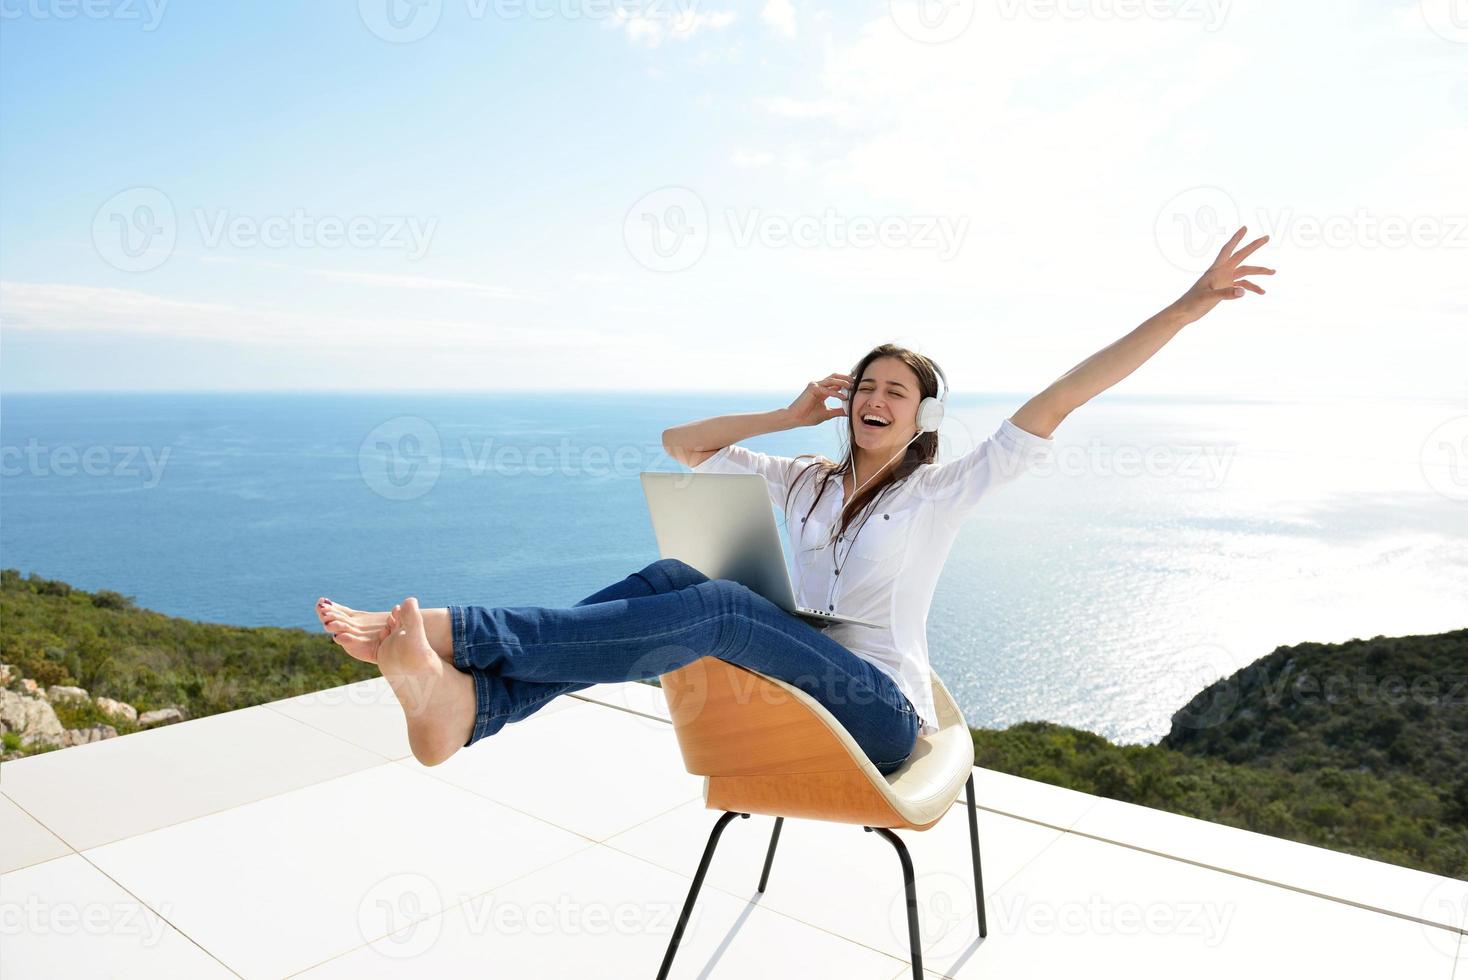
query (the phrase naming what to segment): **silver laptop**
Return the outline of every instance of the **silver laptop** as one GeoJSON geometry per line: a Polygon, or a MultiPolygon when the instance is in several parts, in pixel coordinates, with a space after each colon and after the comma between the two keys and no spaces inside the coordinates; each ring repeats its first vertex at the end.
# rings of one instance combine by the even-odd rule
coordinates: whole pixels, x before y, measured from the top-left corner
{"type": "Polygon", "coordinates": [[[835,613],[798,606],[781,546],[765,478],[758,474],[719,474],[675,472],[642,472],[641,479],[661,557],[679,559],[713,579],[727,579],[739,582],[793,615],[818,625],[846,623],[873,628],[881,626],[835,613]]]}

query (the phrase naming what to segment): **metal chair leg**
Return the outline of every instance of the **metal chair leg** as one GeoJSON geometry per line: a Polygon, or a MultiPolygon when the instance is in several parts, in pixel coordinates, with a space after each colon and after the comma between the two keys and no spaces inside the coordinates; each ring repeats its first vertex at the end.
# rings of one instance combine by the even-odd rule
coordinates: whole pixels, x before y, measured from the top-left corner
{"type": "Polygon", "coordinates": [[[716,821],[706,845],[703,855],[658,974],[658,980],[666,980],[680,941],[718,841],[726,825],[735,817],[749,818],[750,814],[726,810],[716,821]]]}
{"type": "Polygon", "coordinates": [[[783,822],[783,816],[777,816],[768,849],[762,873],[757,890],[762,894],[765,890],[775,851],[783,822]]]}
{"type": "Polygon", "coordinates": [[[917,905],[913,867],[907,848],[896,834],[885,828],[863,827],[868,832],[874,831],[888,840],[897,851],[903,871],[908,923],[910,938],[910,954],[914,980],[923,980],[923,975],[917,905]]]}
{"type": "Polygon", "coordinates": [[[987,937],[987,927],[985,897],[982,879],[979,844],[978,838],[974,780],[971,770],[966,785],[969,826],[980,938],[987,937]]]}

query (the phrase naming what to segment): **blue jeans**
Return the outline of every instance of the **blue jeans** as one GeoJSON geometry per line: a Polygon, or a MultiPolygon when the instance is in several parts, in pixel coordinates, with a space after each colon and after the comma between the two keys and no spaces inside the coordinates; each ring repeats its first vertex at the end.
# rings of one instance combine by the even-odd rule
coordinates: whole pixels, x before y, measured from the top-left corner
{"type": "Polygon", "coordinates": [[[477,704],[475,725],[466,746],[530,715],[557,696],[601,683],[619,683],[657,677],[709,655],[787,682],[812,696],[829,710],[884,775],[903,765],[915,745],[919,723],[914,708],[890,677],[825,634],[742,585],[727,579],[712,580],[682,561],[664,558],[567,608],[450,606],[454,665],[473,677],[477,704]]]}

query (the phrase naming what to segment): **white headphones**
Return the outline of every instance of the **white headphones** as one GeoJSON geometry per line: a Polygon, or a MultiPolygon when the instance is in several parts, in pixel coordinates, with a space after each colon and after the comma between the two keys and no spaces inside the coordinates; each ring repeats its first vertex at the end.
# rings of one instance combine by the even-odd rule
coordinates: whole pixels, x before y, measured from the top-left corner
{"type": "MultiPolygon", "coordinates": [[[[941,382],[942,391],[940,397],[927,396],[920,402],[916,417],[917,433],[879,469],[878,473],[899,456],[925,432],[936,432],[944,418],[948,393],[948,384],[941,368],[930,359],[925,358],[941,382]]],[[[863,488],[874,479],[875,475],[858,486],[852,495],[853,499],[858,496],[863,488]]],[[[855,457],[853,453],[853,477],[855,477],[855,457]]]]}
{"type": "Polygon", "coordinates": [[[941,368],[935,363],[930,360],[928,362],[942,382],[942,395],[937,398],[930,396],[923,399],[919,406],[917,414],[917,425],[920,433],[936,431],[944,418],[946,401],[948,393],[948,385],[941,368]]]}

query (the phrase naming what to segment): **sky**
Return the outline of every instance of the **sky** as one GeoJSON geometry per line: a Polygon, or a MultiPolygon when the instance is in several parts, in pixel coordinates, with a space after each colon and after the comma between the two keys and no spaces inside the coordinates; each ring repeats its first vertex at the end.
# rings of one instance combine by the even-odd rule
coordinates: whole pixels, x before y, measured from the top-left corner
{"type": "Polygon", "coordinates": [[[1238,224],[1273,239],[1256,257],[1279,273],[1186,329],[1114,389],[1118,393],[1264,398],[1465,396],[1468,330],[1468,21],[1453,0],[1341,3],[1322,0],[939,0],[813,4],[794,0],[330,0],[308,4],[125,0],[0,0],[0,385],[6,390],[758,390],[796,394],[807,381],[848,369],[875,343],[898,341],[937,358],[958,392],[1034,392],[1180,297],[1238,224]]]}

